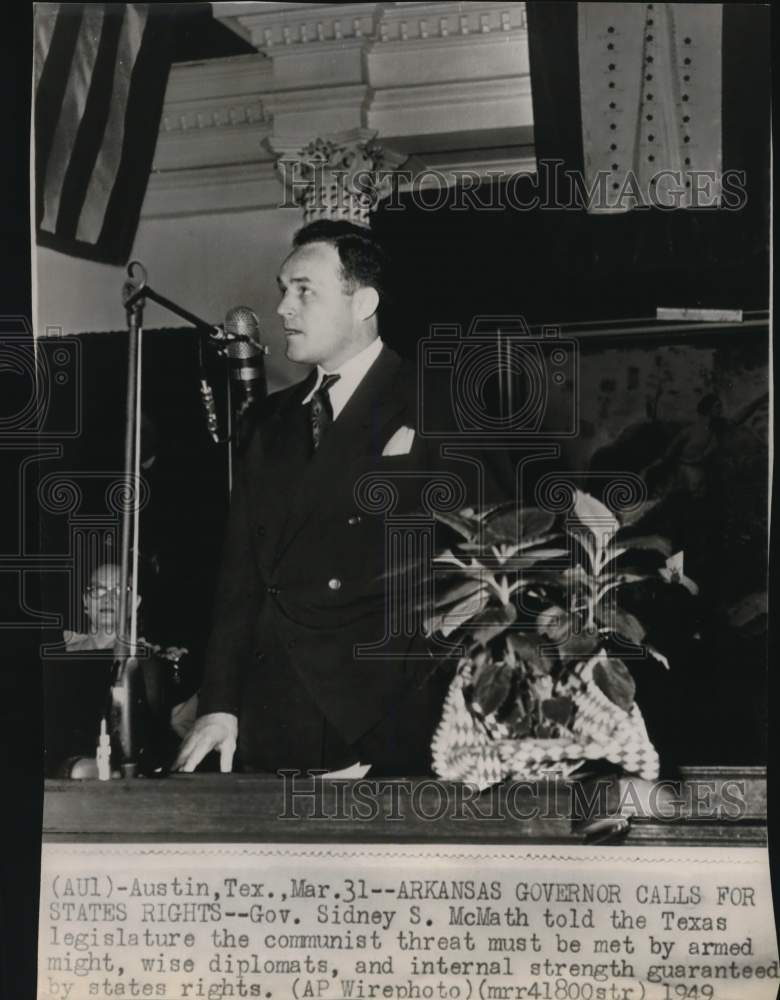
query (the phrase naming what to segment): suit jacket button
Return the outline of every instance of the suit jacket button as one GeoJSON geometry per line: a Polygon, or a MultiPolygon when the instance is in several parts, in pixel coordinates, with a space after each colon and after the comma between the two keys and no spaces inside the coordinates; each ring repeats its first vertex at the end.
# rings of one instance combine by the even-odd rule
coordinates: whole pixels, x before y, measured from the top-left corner
{"type": "Polygon", "coordinates": [[[265,526],[261,524],[262,525],[257,525],[256,530],[258,537],[263,537],[265,534],[266,530],[265,526]]]}
{"type": "Polygon", "coordinates": [[[333,578],[329,580],[328,585],[329,588],[334,591],[341,589],[342,583],[339,578],[333,578]]]}
{"type": "Polygon", "coordinates": [[[268,586],[267,589],[268,594],[275,596],[279,594],[280,591],[278,587],[274,586],[268,586]]]}
{"type": "Polygon", "coordinates": [[[287,642],[287,648],[289,649],[293,649],[296,644],[296,640],[292,639],[287,642]]]}
{"type": "Polygon", "coordinates": [[[265,655],[262,651],[258,650],[256,651],[255,652],[255,657],[257,661],[261,661],[264,659],[265,655]]]}

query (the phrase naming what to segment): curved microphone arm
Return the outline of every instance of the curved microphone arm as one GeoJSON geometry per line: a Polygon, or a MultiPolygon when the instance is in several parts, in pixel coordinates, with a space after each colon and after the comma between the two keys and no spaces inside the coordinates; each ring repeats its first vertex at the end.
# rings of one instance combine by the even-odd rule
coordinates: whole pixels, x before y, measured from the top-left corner
{"type": "Polygon", "coordinates": [[[144,265],[139,260],[131,260],[127,266],[127,271],[128,279],[124,284],[122,288],[122,301],[125,308],[129,309],[133,307],[145,297],[148,279],[148,274],[144,265]],[[140,272],[139,276],[134,275],[134,269],[140,272]]]}
{"type": "Polygon", "coordinates": [[[125,309],[133,308],[137,303],[150,300],[155,302],[172,313],[184,319],[194,327],[212,337],[221,337],[221,332],[219,328],[205,320],[157,292],[148,285],[146,268],[139,262],[134,260],[127,265],[128,279],[123,286],[122,296],[125,309]],[[143,278],[134,278],[132,271],[134,267],[140,269],[143,278]]]}

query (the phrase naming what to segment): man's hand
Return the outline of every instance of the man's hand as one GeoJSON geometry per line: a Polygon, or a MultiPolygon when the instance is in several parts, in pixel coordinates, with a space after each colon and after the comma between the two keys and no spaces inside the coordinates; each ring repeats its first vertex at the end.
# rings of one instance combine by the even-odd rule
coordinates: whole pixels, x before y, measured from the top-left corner
{"type": "Polygon", "coordinates": [[[220,772],[225,773],[230,772],[236,747],[238,728],[238,718],[230,713],[217,712],[205,714],[197,719],[192,729],[181,745],[172,769],[191,773],[209,752],[219,749],[220,757],[220,772]]]}

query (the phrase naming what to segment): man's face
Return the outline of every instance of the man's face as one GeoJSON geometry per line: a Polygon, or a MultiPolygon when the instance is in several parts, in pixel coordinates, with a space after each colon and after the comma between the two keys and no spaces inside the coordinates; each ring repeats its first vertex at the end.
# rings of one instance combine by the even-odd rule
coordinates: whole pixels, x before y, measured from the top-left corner
{"type": "Polygon", "coordinates": [[[92,575],[84,596],[84,606],[91,630],[108,634],[115,634],[119,623],[120,591],[119,581],[120,571],[118,566],[111,564],[99,566],[92,575]]]}
{"type": "Polygon", "coordinates": [[[358,322],[353,294],[345,290],[338,251],[327,243],[311,243],[298,248],[284,261],[278,279],[282,299],[276,311],[283,319],[287,342],[286,357],[295,362],[321,365],[328,370],[338,367],[355,353],[358,342],[358,322]]]}

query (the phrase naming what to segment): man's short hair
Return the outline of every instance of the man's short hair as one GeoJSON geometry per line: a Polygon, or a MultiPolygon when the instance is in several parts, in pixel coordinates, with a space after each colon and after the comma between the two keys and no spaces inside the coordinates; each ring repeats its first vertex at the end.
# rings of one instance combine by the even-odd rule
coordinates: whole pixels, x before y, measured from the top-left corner
{"type": "Polygon", "coordinates": [[[341,220],[322,219],[309,223],[296,232],[293,238],[293,247],[297,249],[305,245],[318,242],[326,243],[338,251],[343,280],[351,292],[360,287],[372,287],[376,290],[381,300],[387,296],[386,281],[387,269],[384,251],[369,230],[349,222],[341,220]]]}

